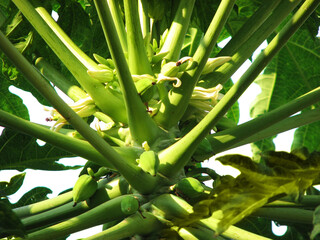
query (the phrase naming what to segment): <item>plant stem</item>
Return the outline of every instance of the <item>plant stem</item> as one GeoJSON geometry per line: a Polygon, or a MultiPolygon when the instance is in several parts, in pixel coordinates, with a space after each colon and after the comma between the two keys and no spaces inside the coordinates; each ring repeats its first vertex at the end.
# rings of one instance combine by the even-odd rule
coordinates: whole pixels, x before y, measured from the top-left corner
{"type": "MultiPolygon", "coordinates": [[[[246,32],[239,31],[238,36],[234,41],[228,43],[225,47],[227,50],[221,52],[220,56],[227,54],[227,55],[232,54],[232,60],[228,62],[221,66],[212,73],[207,76],[206,75],[206,79],[212,79],[211,86],[215,86],[219,83],[224,84],[239,68],[253,53],[267,37],[271,35],[275,29],[293,10],[297,6],[301,0],[286,0],[281,2],[275,9],[268,19],[259,26],[255,26],[256,21],[252,21],[257,17],[254,16],[247,21],[243,27],[244,29],[248,29],[249,33],[255,29],[257,30],[247,39],[241,37],[241,35],[246,34],[246,32]],[[241,41],[244,43],[239,47],[236,42],[237,38],[241,41]],[[233,52],[236,50],[238,52],[233,52]]],[[[275,3],[269,3],[269,0],[266,4],[272,5],[275,3]]]]}
{"type": "Polygon", "coordinates": [[[153,75],[153,70],[152,72],[151,66],[148,59],[146,50],[143,39],[142,34],[139,17],[138,6],[138,0],[124,0],[124,5],[126,25],[127,32],[128,46],[128,60],[129,68],[131,73],[137,75],[148,74],[153,75]]]}
{"type": "Polygon", "coordinates": [[[120,40],[121,46],[125,55],[126,56],[128,52],[128,48],[126,31],[125,29],[124,22],[121,15],[122,14],[120,9],[119,2],[120,1],[114,0],[107,0],[112,16],[113,21],[115,25],[116,30],[120,40]]]}
{"type": "MultiPolygon", "coordinates": [[[[164,133],[156,124],[147,112],[145,106],[142,102],[137,92],[134,84],[125,58],[116,33],[108,6],[104,1],[95,1],[99,16],[112,57],[115,64],[123,95],[125,100],[130,129],[132,136],[137,143],[142,144],[145,140],[151,145],[159,136],[164,133]]],[[[134,46],[130,46],[130,40],[129,43],[129,53],[134,46]]],[[[134,37],[128,34],[128,40],[134,37]]],[[[128,3],[133,0],[131,0],[124,5],[132,6],[128,3]]],[[[140,58],[137,62],[142,61],[140,58]]],[[[134,31],[136,30],[132,29],[130,30],[134,31]]],[[[143,65],[143,62],[140,64],[143,65]]]]}
{"type": "Polygon", "coordinates": [[[103,112],[116,120],[125,123],[127,123],[124,104],[122,96],[109,88],[105,88],[99,81],[92,78],[86,73],[88,69],[93,70],[97,69],[97,64],[82,52],[63,31],[52,18],[45,8],[39,5],[35,7],[27,0],[13,0],[14,3],[20,10],[41,36],[51,48],[73,75],[75,78],[86,91],[95,101],[97,105],[103,112]]]}
{"type": "MultiPolygon", "coordinates": [[[[248,124],[246,128],[247,130],[250,129],[254,130],[254,134],[250,136],[246,136],[246,138],[242,140],[237,139],[237,143],[231,142],[232,139],[226,137],[227,135],[236,136],[240,135],[239,131],[243,132],[245,131],[240,129],[242,125],[223,131],[213,134],[207,137],[211,144],[214,153],[216,154],[227,150],[233,148],[241,146],[249,143],[258,141],[268,137],[270,137],[282,132],[283,132],[308,124],[318,121],[320,121],[320,109],[316,109],[305,112],[302,112],[301,114],[290,117],[276,123],[268,127],[264,125],[256,125],[252,120],[244,124],[248,124]]],[[[268,119],[264,121],[269,121],[268,119]]]]}
{"type": "Polygon", "coordinates": [[[282,223],[293,223],[308,224],[312,224],[313,220],[313,211],[309,210],[293,208],[287,209],[289,208],[270,207],[266,207],[268,208],[261,208],[255,211],[251,216],[261,217],[276,221],[278,221],[282,223]]]}
{"type": "MultiPolygon", "coordinates": [[[[230,226],[227,230],[220,234],[222,235],[222,236],[236,240],[271,240],[271,239],[258,235],[242,229],[234,226],[230,226]]],[[[197,223],[200,225],[208,228],[211,229],[216,232],[218,228],[218,224],[219,220],[212,217],[210,217],[208,218],[199,220],[197,223]]]]}
{"type": "Polygon", "coordinates": [[[176,125],[183,115],[188,106],[192,93],[196,84],[212,50],[215,45],[219,35],[222,29],[225,24],[230,13],[233,7],[235,0],[223,0],[220,4],[218,9],[215,15],[212,20],[210,25],[204,37],[201,41],[195,54],[193,57],[194,63],[198,65],[196,69],[184,73],[181,77],[182,84],[180,87],[171,89],[168,95],[161,99],[161,105],[159,108],[159,112],[155,115],[154,119],[162,126],[167,129],[168,129],[176,125]]]}
{"type": "Polygon", "coordinates": [[[14,213],[20,218],[22,218],[33,215],[38,214],[51,209],[55,208],[72,201],[72,190],[68,192],[60,195],[54,198],[43,200],[43,201],[13,209],[14,213]]]}
{"type": "Polygon", "coordinates": [[[180,56],[181,49],[185,38],[185,36],[189,27],[190,19],[193,11],[195,0],[180,0],[179,5],[173,21],[170,27],[168,34],[164,43],[160,51],[160,53],[168,52],[165,58],[167,62],[172,61],[178,61],[180,56]]]}
{"type": "Polygon", "coordinates": [[[132,236],[136,234],[142,235],[146,235],[156,231],[162,228],[162,226],[155,216],[147,212],[142,212],[143,218],[139,212],[125,219],[121,222],[114,226],[106,230],[85,239],[88,240],[105,240],[103,239],[114,240],[123,239],[132,236]]]}
{"type": "Polygon", "coordinates": [[[16,66],[22,73],[39,91],[59,112],[98,152],[111,162],[114,167],[120,172],[135,189],[144,193],[152,191],[156,181],[150,174],[144,172],[134,163],[125,159],[120,155],[106,142],[78,115],[62,100],[47,81],[40,74],[37,70],[33,68],[27,60],[17,50],[4,35],[0,31],[0,48],[16,66]]]}
{"type": "Polygon", "coordinates": [[[115,169],[115,167],[108,161],[98,152],[89,144],[85,141],[67,136],[63,134],[56,132],[52,131],[49,129],[34,123],[28,121],[1,110],[0,111],[0,122],[2,126],[8,127],[32,136],[42,140],[62,149],[84,158],[92,161],[100,165],[115,169]]]}
{"type": "Polygon", "coordinates": [[[250,41],[250,39],[256,31],[258,31],[261,26],[268,18],[279,4],[282,1],[275,0],[271,0],[266,3],[262,3],[258,10],[247,20],[234,36],[232,36],[231,40],[228,42],[226,46],[222,48],[220,52],[219,51],[218,56],[231,56],[236,53],[243,44],[246,44],[247,41],[250,41]]]}
{"type": "MultiPolygon", "coordinates": [[[[148,15],[148,1],[146,0],[139,0],[139,12],[140,22],[142,33],[143,40],[144,39],[146,39],[146,37],[150,38],[150,19],[148,15]]],[[[147,48],[149,47],[147,46],[146,46],[147,48]]]]}
{"type": "Polygon", "coordinates": [[[22,219],[21,221],[26,229],[26,230],[30,232],[35,230],[33,229],[37,229],[45,227],[44,226],[48,227],[49,226],[57,223],[69,218],[74,217],[85,212],[89,209],[89,206],[85,203],[87,202],[82,202],[78,204],[74,207],[72,202],[70,202],[58,207],[48,211],[22,219]]]}
{"type": "MultiPolygon", "coordinates": [[[[268,46],[257,58],[239,80],[207,115],[187,134],[183,138],[160,153],[159,157],[161,162],[159,170],[161,173],[167,176],[173,176],[187,163],[200,142],[220,119],[236,101],[249,86],[275,55],[286,43],[289,39],[304,22],[319,4],[319,0],[307,0],[300,8],[280,32],[275,37],[268,46]]],[[[310,105],[316,102],[320,97],[320,88],[316,88],[316,89],[301,97],[277,109],[275,115],[273,111],[270,115],[274,118],[269,122],[265,122],[264,118],[271,118],[267,114],[257,119],[255,124],[266,127],[270,126],[274,123],[282,120],[310,105]],[[277,113],[281,113],[281,115],[276,115],[277,113]]],[[[234,142],[234,144],[249,136],[248,132],[242,132],[242,135],[235,136],[226,136],[226,138],[233,138],[229,140],[234,142]]],[[[252,131],[251,135],[255,133],[252,131]]]]}
{"type": "Polygon", "coordinates": [[[128,195],[124,195],[108,201],[75,217],[69,219],[65,221],[29,234],[27,238],[35,240],[57,239],[68,235],[74,232],[89,228],[97,225],[115,220],[121,220],[129,215],[121,211],[121,203],[124,198],[129,197],[128,195]]]}
{"type": "MultiPolygon", "coordinates": [[[[88,96],[85,91],[84,91],[79,87],[75,85],[74,85],[67,79],[58,71],[54,68],[45,60],[41,57],[37,59],[36,58],[35,65],[45,77],[63,92],[68,95],[71,99],[75,101],[75,102],[81,99],[87,98],[88,96]]],[[[114,123],[112,119],[108,116],[105,114],[101,112],[94,112],[96,113],[92,114],[100,120],[108,124],[108,123],[112,122],[114,123]]]]}

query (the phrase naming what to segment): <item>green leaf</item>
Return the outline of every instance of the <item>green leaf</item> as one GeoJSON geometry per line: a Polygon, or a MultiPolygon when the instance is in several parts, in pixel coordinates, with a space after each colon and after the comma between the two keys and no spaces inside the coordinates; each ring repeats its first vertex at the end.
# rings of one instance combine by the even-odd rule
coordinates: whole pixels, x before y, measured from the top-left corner
{"type": "MultiPolygon", "coordinates": [[[[261,87],[261,92],[256,98],[252,104],[251,109],[251,117],[255,118],[278,107],[279,107],[315,88],[320,86],[319,78],[320,70],[317,66],[320,66],[320,58],[319,39],[312,37],[308,29],[302,28],[289,40],[287,44],[271,62],[266,68],[265,72],[256,79],[256,83],[261,87]]],[[[305,146],[312,150],[318,150],[318,136],[317,132],[320,128],[320,122],[313,124],[311,128],[305,126],[298,129],[295,135],[296,139],[292,149],[298,146],[305,146]],[[311,129],[314,131],[309,131],[311,129]]],[[[271,138],[259,143],[254,143],[254,152],[259,153],[268,150],[274,150],[274,145],[271,138]]]]}
{"type": "Polygon", "coordinates": [[[13,114],[24,119],[29,120],[29,115],[27,107],[24,105],[22,99],[18,96],[12,93],[8,90],[9,84],[9,82],[3,74],[0,74],[0,109],[13,114]]]}
{"type": "Polygon", "coordinates": [[[47,195],[52,193],[52,192],[49,188],[43,187],[36,187],[26,193],[20,198],[18,202],[14,204],[14,208],[16,208],[27,205],[31,204],[44,200],[48,199],[47,195]]]}
{"type": "Polygon", "coordinates": [[[320,151],[320,122],[315,122],[315,123],[307,125],[300,127],[295,131],[294,136],[294,137],[291,148],[292,150],[298,148],[302,146],[306,146],[310,152],[315,151],[320,151]]]}
{"type": "Polygon", "coordinates": [[[226,25],[226,29],[227,29],[231,36],[233,36],[257,9],[261,4],[259,0],[251,1],[253,0],[237,0],[234,8],[230,15],[230,16],[226,25]]]}
{"type": "Polygon", "coordinates": [[[26,233],[23,225],[20,220],[15,214],[12,210],[11,205],[7,200],[1,200],[0,203],[0,236],[1,238],[6,237],[16,236],[17,237],[25,237],[26,233]]]}
{"type": "Polygon", "coordinates": [[[311,240],[318,239],[319,239],[320,229],[320,206],[319,206],[315,209],[314,214],[313,222],[314,226],[314,227],[312,231],[310,236],[311,240]]]}
{"type": "Polygon", "coordinates": [[[25,177],[25,173],[21,173],[16,175],[11,178],[9,183],[7,182],[0,182],[0,197],[4,196],[8,196],[13,194],[17,192],[22,185],[25,177]]]}
{"type": "Polygon", "coordinates": [[[39,146],[36,140],[38,139],[22,134],[18,133],[10,129],[5,128],[0,137],[0,170],[7,169],[16,169],[22,171],[27,168],[45,170],[62,170],[73,169],[78,168],[78,166],[72,167],[67,167],[62,164],[56,163],[60,158],[69,157],[73,157],[74,155],[65,151],[59,149],[47,144],[43,146],[39,146]]]}
{"type": "Polygon", "coordinates": [[[241,174],[235,179],[230,176],[222,177],[219,184],[217,181],[214,193],[215,199],[200,201],[198,205],[207,205],[212,213],[212,216],[220,220],[217,232],[220,233],[227,229],[230,225],[233,225],[252,213],[252,212],[266,204],[269,200],[273,200],[278,197],[284,194],[288,195],[297,200],[302,196],[305,190],[313,184],[313,181],[319,177],[320,166],[319,162],[320,158],[320,153],[316,152],[310,154],[309,158],[304,160],[293,154],[282,152],[276,152],[270,151],[263,155],[264,164],[258,164],[254,162],[248,157],[240,155],[228,155],[216,158],[223,164],[232,166],[240,170],[241,174]]]}

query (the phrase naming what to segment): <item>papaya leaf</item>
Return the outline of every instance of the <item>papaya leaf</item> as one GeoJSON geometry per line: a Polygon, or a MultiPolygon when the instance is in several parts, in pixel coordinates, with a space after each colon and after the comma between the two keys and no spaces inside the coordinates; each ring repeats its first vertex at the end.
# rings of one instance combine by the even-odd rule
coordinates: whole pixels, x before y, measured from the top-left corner
{"type": "Polygon", "coordinates": [[[294,136],[294,138],[291,147],[292,150],[298,148],[302,146],[307,146],[310,151],[320,151],[320,134],[318,134],[320,131],[320,122],[316,122],[311,124],[300,127],[295,131],[294,136]]]}
{"type": "MultiPolygon", "coordinates": [[[[277,108],[319,86],[320,86],[319,78],[320,72],[320,59],[320,50],[319,48],[320,40],[311,35],[308,28],[305,26],[299,29],[295,35],[290,39],[286,45],[270,63],[265,70],[263,74],[256,79],[256,83],[260,86],[262,92],[258,95],[252,104],[251,109],[251,117],[255,118],[262,114],[277,108]]],[[[310,130],[308,126],[299,128],[295,136],[297,138],[292,149],[298,146],[305,146],[311,150],[317,150],[319,146],[318,136],[317,131],[320,127],[320,121],[313,124],[310,130]]],[[[274,149],[266,149],[273,146],[272,138],[268,138],[263,144],[259,143],[254,145],[261,152],[274,149]]],[[[258,152],[256,148],[254,151],[258,152]]]]}
{"type": "Polygon", "coordinates": [[[59,149],[49,144],[45,144],[44,146],[39,146],[36,141],[37,139],[27,135],[22,134],[10,129],[5,128],[2,133],[0,137],[0,170],[7,169],[16,169],[22,171],[27,168],[33,169],[46,170],[60,170],[75,169],[80,166],[68,167],[63,165],[56,162],[61,158],[68,157],[72,157],[75,155],[59,149]]]}
{"type": "MultiPolygon", "coordinates": [[[[4,75],[0,73],[0,109],[13,114],[24,119],[29,120],[29,113],[27,108],[23,103],[22,99],[18,96],[12,93],[8,90],[9,85],[9,81],[6,80],[4,75]]],[[[2,65],[1,62],[0,65],[2,65]]]]}
{"type": "Polygon", "coordinates": [[[47,195],[52,193],[52,190],[48,188],[44,187],[37,187],[32,189],[26,193],[19,199],[17,203],[13,204],[14,208],[16,208],[27,205],[31,204],[44,200],[48,199],[47,195]]]}
{"type": "Polygon", "coordinates": [[[15,236],[24,238],[26,234],[24,227],[19,218],[15,214],[12,210],[11,205],[8,200],[1,200],[0,203],[0,236],[1,238],[15,236]]]}
{"type": "Polygon", "coordinates": [[[314,214],[313,221],[314,227],[312,231],[310,236],[311,240],[319,239],[320,233],[320,206],[319,206],[315,209],[314,214]]]}
{"type": "MultiPolygon", "coordinates": [[[[220,182],[214,189],[213,196],[216,196],[209,200],[209,208],[213,216],[219,220],[217,232],[220,233],[224,231],[230,226],[240,221],[251,214],[252,212],[269,202],[268,201],[273,200],[284,195],[288,195],[297,201],[301,198],[305,190],[311,186],[315,180],[319,179],[320,167],[319,161],[320,159],[320,152],[313,152],[305,161],[292,153],[270,151],[263,154],[264,164],[259,164],[253,161],[248,157],[240,155],[228,155],[217,158],[222,164],[234,167],[240,170],[241,174],[235,178],[228,176],[225,181],[223,176],[220,182]]],[[[208,206],[208,200],[204,200],[206,203],[208,206]]],[[[201,205],[201,201],[196,204],[201,205]]]]}
{"type": "Polygon", "coordinates": [[[21,173],[14,176],[10,179],[10,182],[0,182],[0,197],[7,196],[11,195],[17,192],[22,185],[25,177],[25,173],[21,173]]]}

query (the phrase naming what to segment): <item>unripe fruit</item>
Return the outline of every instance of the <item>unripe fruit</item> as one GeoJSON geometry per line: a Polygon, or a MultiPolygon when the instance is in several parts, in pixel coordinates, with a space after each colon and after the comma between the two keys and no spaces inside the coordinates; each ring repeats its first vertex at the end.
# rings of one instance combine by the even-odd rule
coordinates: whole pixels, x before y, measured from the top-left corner
{"type": "Polygon", "coordinates": [[[181,179],[175,186],[176,191],[177,190],[179,194],[181,194],[186,197],[191,198],[195,198],[199,197],[203,194],[205,190],[202,184],[196,179],[191,177],[181,179]]]}
{"type": "Polygon", "coordinates": [[[126,214],[132,214],[139,210],[139,202],[135,197],[131,196],[125,196],[121,201],[121,211],[126,214]]]}
{"type": "Polygon", "coordinates": [[[77,203],[88,199],[96,192],[98,185],[96,181],[90,175],[84,174],[78,178],[78,179],[73,189],[73,197],[74,205],[72,206],[76,206],[77,203]]]}
{"type": "Polygon", "coordinates": [[[159,159],[157,155],[154,151],[150,150],[148,151],[146,151],[141,154],[139,159],[137,160],[139,165],[144,171],[149,173],[153,176],[155,176],[157,173],[159,165],[159,159]]]}

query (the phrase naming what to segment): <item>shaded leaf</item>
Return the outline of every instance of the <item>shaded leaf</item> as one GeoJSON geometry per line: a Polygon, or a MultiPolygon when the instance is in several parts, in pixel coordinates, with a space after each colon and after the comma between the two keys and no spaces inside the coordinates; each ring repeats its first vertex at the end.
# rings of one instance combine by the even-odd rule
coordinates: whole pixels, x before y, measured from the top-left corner
{"type": "MultiPolygon", "coordinates": [[[[289,40],[287,44],[271,62],[267,67],[262,75],[257,78],[256,83],[260,86],[262,91],[257,97],[253,103],[251,109],[251,117],[256,117],[277,108],[319,86],[320,86],[319,78],[320,72],[320,47],[319,49],[320,40],[311,36],[310,31],[304,27],[297,31],[297,33],[289,40]]],[[[316,131],[320,129],[320,122],[312,124],[312,131],[309,131],[309,126],[300,127],[297,131],[295,136],[296,138],[293,148],[305,146],[313,150],[317,150],[319,146],[318,142],[319,135],[316,131]]],[[[262,145],[256,144],[260,151],[271,150],[265,147],[273,147],[272,139],[267,139],[268,143],[262,145]]]]}
{"type": "Polygon", "coordinates": [[[220,233],[227,229],[230,225],[237,223],[257,209],[265,205],[268,201],[287,194],[297,201],[302,196],[304,191],[312,185],[314,180],[318,179],[320,172],[320,154],[317,152],[312,153],[306,161],[293,154],[282,152],[269,151],[263,155],[264,164],[259,164],[253,161],[248,157],[240,155],[228,155],[216,158],[223,164],[232,166],[240,170],[241,174],[234,179],[230,176],[222,177],[219,184],[217,183],[213,193],[214,199],[201,201],[196,205],[200,205],[208,206],[213,217],[220,220],[218,224],[218,228],[217,232],[220,233]]]}
{"type": "Polygon", "coordinates": [[[48,199],[47,195],[52,193],[52,192],[49,188],[43,187],[36,187],[26,193],[20,198],[18,202],[14,204],[14,208],[15,208],[31,204],[44,200],[48,199]]]}
{"type": "Polygon", "coordinates": [[[310,236],[311,240],[318,239],[319,239],[320,233],[320,206],[319,206],[315,209],[314,214],[313,221],[314,227],[312,231],[310,236]]]}
{"type": "Polygon", "coordinates": [[[11,205],[7,200],[1,200],[0,203],[0,237],[9,237],[13,236],[20,237],[24,237],[26,234],[24,227],[20,220],[17,216],[12,210],[11,205]]]}
{"type": "Polygon", "coordinates": [[[25,177],[25,173],[21,173],[14,176],[10,179],[10,182],[0,182],[0,197],[4,196],[8,196],[13,194],[17,192],[22,185],[25,177]]]}
{"type": "Polygon", "coordinates": [[[12,93],[8,90],[9,85],[9,81],[7,80],[3,74],[0,74],[0,109],[13,114],[24,119],[29,120],[29,115],[27,107],[24,105],[22,99],[18,96],[12,93]]]}
{"type": "Polygon", "coordinates": [[[73,169],[78,168],[78,166],[72,167],[67,167],[62,164],[56,163],[61,158],[68,157],[72,157],[75,155],[59,149],[49,144],[45,144],[44,146],[39,146],[36,141],[37,139],[30,136],[19,133],[7,128],[5,128],[0,138],[0,169],[16,169],[22,171],[27,168],[33,169],[48,170],[62,170],[73,169]]]}
{"type": "Polygon", "coordinates": [[[291,147],[291,149],[301,148],[299,147],[306,146],[311,151],[320,151],[320,122],[316,122],[311,124],[300,127],[296,130],[294,134],[294,138],[291,147]]]}

